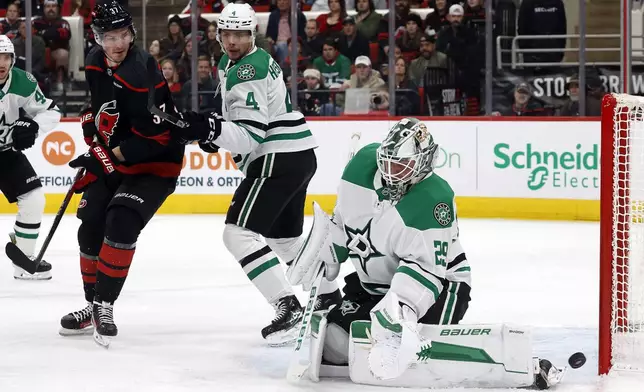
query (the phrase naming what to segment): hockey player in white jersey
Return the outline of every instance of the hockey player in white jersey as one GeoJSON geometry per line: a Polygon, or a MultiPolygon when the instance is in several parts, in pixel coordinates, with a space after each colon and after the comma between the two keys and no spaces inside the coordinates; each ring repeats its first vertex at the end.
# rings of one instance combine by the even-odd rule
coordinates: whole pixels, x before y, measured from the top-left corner
{"type": "MultiPolygon", "coordinates": [[[[483,356],[475,358],[466,366],[456,363],[452,369],[444,367],[447,362],[451,364],[460,356],[465,363],[467,356],[454,352],[443,357],[449,359],[436,365],[437,352],[445,347],[433,342],[434,335],[452,335],[452,328],[443,325],[459,323],[467,310],[470,299],[471,270],[460,242],[454,194],[449,184],[434,171],[438,148],[424,122],[407,117],[394,125],[383,142],[367,145],[360,150],[345,168],[338,191],[338,198],[333,218],[329,218],[316,204],[313,226],[303,249],[289,268],[287,275],[292,284],[311,285],[320,266],[324,264],[326,278],[333,281],[338,275],[341,263],[350,258],[356,271],[346,277],[342,305],[327,313],[319,312],[314,316],[309,374],[315,381],[324,365],[346,365],[354,382],[390,386],[437,387],[463,386],[477,378],[467,371],[477,367],[483,356]],[[410,365],[427,363],[408,372],[410,365]]],[[[499,380],[482,377],[480,387],[489,384],[517,386],[532,385],[538,375],[541,387],[556,382],[557,370],[546,363],[534,362],[529,352],[520,357],[521,378],[508,370],[509,378],[502,373],[507,369],[476,369],[479,373],[499,375],[499,380]]],[[[502,346],[504,328],[488,328],[495,337],[487,339],[502,346]]],[[[461,342],[450,336],[448,342],[450,350],[461,342]]],[[[523,330],[516,339],[524,339],[523,330]]]]}
{"type": "MultiPolygon", "coordinates": [[[[34,145],[38,135],[49,132],[59,123],[61,115],[56,105],[42,93],[33,75],[15,67],[15,58],[14,47],[10,39],[4,35],[0,36],[0,189],[10,203],[17,203],[18,209],[13,232],[9,234],[11,240],[25,255],[33,257],[45,203],[45,199],[40,180],[26,157],[22,152],[34,145]],[[26,114],[21,116],[21,109],[26,114]]],[[[21,268],[14,265],[14,278],[26,280],[44,280],[51,279],[51,265],[45,261],[41,261],[35,274],[29,274],[21,268]]]]}
{"type": "MultiPolygon", "coordinates": [[[[275,309],[275,317],[269,325],[262,330],[262,336],[272,344],[282,344],[294,339],[302,309],[278,261],[278,257],[288,264],[294,259],[303,242],[302,234],[305,197],[308,184],[317,168],[314,150],[317,145],[302,114],[293,110],[280,66],[262,49],[254,46],[257,19],[253,10],[248,4],[227,4],[218,19],[218,39],[225,52],[218,67],[223,106],[222,110],[223,118],[215,114],[184,113],[184,117],[192,126],[181,131],[180,138],[187,143],[197,139],[205,151],[214,152],[220,147],[240,155],[239,168],[246,176],[236,191],[227,214],[223,241],[252,282],[275,309]]],[[[340,292],[336,284],[325,284],[317,307],[326,308],[340,299],[340,292]]]]}

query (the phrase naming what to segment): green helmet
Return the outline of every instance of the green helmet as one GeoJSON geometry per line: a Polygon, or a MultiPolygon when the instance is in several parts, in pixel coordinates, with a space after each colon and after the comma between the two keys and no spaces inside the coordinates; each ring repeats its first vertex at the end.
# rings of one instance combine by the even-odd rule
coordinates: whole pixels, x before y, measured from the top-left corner
{"type": "Polygon", "coordinates": [[[378,168],[388,190],[389,198],[393,200],[400,199],[412,185],[420,181],[433,171],[437,154],[438,146],[434,141],[425,124],[416,118],[404,118],[395,124],[390,130],[386,138],[377,149],[377,160],[378,168]]]}

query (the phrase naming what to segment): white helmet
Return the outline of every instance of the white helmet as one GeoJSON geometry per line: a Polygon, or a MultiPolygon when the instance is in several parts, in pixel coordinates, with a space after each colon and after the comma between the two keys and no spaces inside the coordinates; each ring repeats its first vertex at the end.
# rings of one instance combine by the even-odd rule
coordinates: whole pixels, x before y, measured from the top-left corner
{"type": "Polygon", "coordinates": [[[0,35],[0,54],[7,53],[11,54],[12,60],[12,68],[15,63],[16,59],[15,55],[14,46],[10,39],[5,35],[0,35]]]}
{"type": "Polygon", "coordinates": [[[258,23],[255,12],[251,6],[245,3],[241,4],[233,3],[228,3],[219,16],[217,22],[217,39],[223,47],[220,37],[220,30],[238,30],[251,32],[253,47],[255,42],[255,35],[258,23]]]}

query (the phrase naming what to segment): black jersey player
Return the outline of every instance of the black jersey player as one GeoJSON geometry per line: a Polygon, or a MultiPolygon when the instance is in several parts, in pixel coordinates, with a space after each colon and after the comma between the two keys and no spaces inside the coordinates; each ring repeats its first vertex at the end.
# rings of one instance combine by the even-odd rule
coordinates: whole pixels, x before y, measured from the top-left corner
{"type": "Polygon", "coordinates": [[[90,51],[86,59],[86,75],[91,95],[91,108],[82,114],[82,126],[85,139],[90,146],[88,152],[71,161],[69,166],[85,169],[85,174],[74,186],[77,192],[83,192],[77,215],[81,222],[78,233],[81,272],[87,306],[81,310],[67,314],[61,321],[61,335],[70,335],[88,332],[94,327],[94,340],[104,346],[108,346],[111,338],[118,334],[113,318],[113,305],[121,291],[134,255],[137,239],[141,231],[169,195],[173,193],[177,178],[181,171],[184,147],[170,140],[170,124],[151,114],[148,108],[148,98],[152,97],[155,106],[167,113],[177,114],[166,82],[155,60],[147,53],[133,45],[136,33],[132,23],[132,17],[116,0],[96,5],[93,14],[92,26],[98,45],[90,51]]]}

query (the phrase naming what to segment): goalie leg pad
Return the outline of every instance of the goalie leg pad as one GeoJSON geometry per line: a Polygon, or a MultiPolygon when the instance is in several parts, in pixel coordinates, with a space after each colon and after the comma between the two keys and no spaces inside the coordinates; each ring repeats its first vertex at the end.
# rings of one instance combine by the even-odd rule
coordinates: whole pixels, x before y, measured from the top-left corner
{"type": "Polygon", "coordinates": [[[533,385],[535,377],[535,370],[533,361],[531,331],[524,327],[506,324],[490,325],[457,325],[451,326],[421,325],[420,334],[428,340],[418,348],[416,360],[398,377],[388,380],[379,380],[373,375],[369,366],[368,358],[372,345],[371,322],[355,321],[351,324],[349,358],[350,377],[354,383],[395,387],[428,388],[451,388],[455,387],[472,388],[512,388],[527,387],[533,385]]]}
{"type": "Polygon", "coordinates": [[[349,376],[347,362],[348,364],[349,334],[343,328],[333,323],[327,324],[326,312],[317,312],[313,314],[311,326],[311,340],[309,357],[310,363],[308,374],[309,378],[314,382],[318,382],[321,377],[337,378],[349,376]]]}

